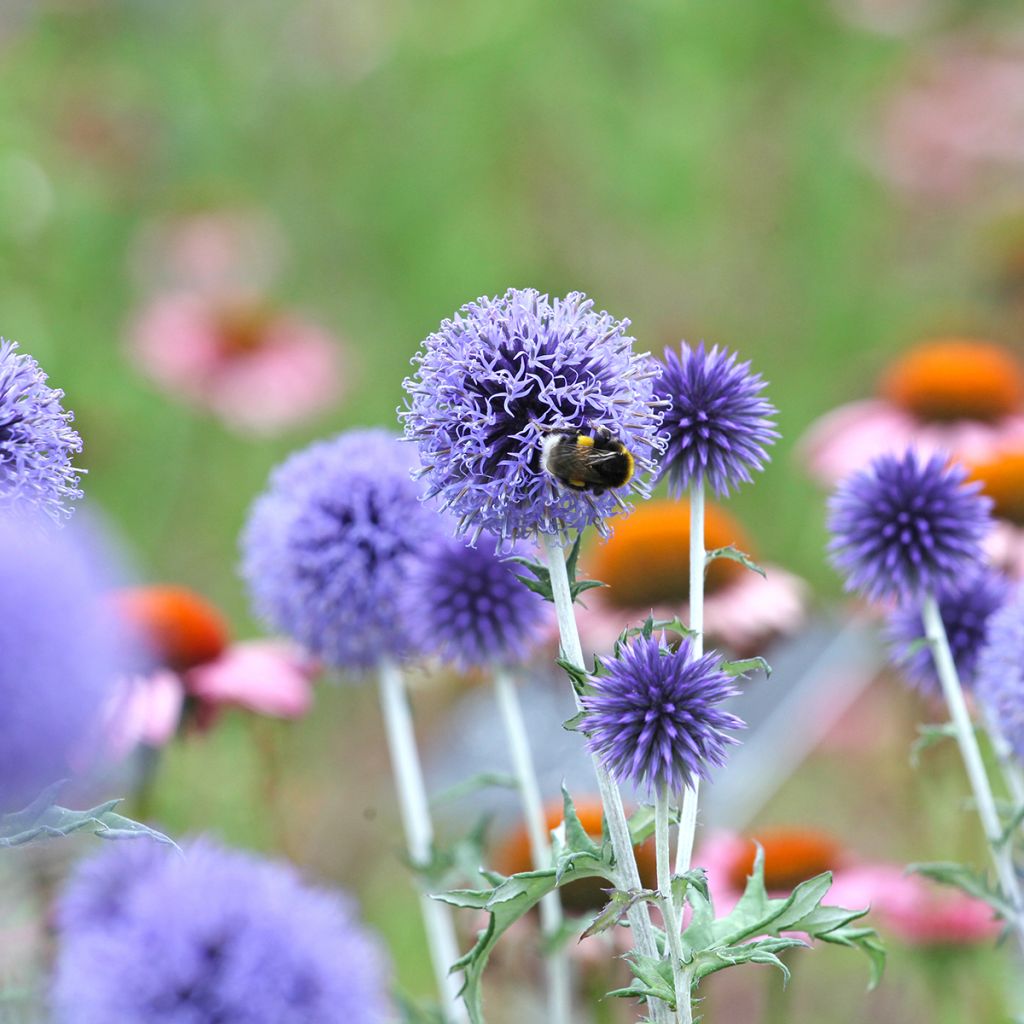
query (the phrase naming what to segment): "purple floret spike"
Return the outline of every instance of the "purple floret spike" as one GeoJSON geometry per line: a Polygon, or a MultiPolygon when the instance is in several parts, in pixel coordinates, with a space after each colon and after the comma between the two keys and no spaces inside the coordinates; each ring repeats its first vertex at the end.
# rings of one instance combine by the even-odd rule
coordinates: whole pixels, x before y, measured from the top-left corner
{"type": "Polygon", "coordinates": [[[829,502],[830,550],[833,562],[845,578],[846,588],[876,600],[888,598],[909,601],[956,583],[963,573],[985,562],[981,542],[991,527],[991,500],[980,494],[981,483],[967,481],[967,471],[940,452],[926,458],[912,449],[900,456],[885,453],[841,483],[829,502]]]}
{"type": "Polygon", "coordinates": [[[671,492],[678,497],[693,485],[705,485],[721,497],[741,482],[751,482],[751,470],[761,471],[769,458],[767,449],[780,436],[774,428],[775,408],[761,393],[767,385],[759,374],[752,373],[749,362],[739,362],[737,355],[715,345],[709,352],[701,342],[695,349],[684,342],[679,351],[666,349],[663,362],[664,371],[654,385],[658,397],[670,404],[662,426],[669,439],[659,476],[667,476],[671,492]]]}

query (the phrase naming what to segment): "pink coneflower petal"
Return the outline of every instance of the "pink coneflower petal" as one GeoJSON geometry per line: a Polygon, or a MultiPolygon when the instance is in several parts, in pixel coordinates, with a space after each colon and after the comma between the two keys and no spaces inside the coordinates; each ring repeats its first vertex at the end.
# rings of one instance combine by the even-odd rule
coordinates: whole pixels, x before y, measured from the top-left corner
{"type": "Polygon", "coordinates": [[[705,629],[709,635],[719,639],[731,650],[746,652],[763,640],[796,632],[805,623],[810,589],[804,580],[776,566],[767,566],[765,578],[750,571],[739,577],[726,588],[708,596],[705,603],[705,629]]]}
{"type": "Polygon", "coordinates": [[[185,677],[186,687],[190,696],[205,704],[238,706],[257,713],[280,718],[295,719],[305,716],[312,704],[312,684],[319,668],[289,643],[278,641],[252,641],[234,645],[218,659],[190,670],[185,677]]]}
{"type": "Polygon", "coordinates": [[[180,677],[174,672],[161,669],[144,676],[130,677],[121,680],[118,692],[107,711],[103,735],[107,751],[116,759],[124,758],[140,745],[158,748],[165,746],[175,735],[180,721],[184,699],[184,691],[180,677]]]}

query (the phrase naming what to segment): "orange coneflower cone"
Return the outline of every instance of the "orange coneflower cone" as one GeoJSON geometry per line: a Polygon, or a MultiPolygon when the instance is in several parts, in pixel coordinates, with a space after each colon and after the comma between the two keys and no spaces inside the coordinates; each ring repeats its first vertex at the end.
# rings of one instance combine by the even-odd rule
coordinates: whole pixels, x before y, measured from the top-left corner
{"type": "Polygon", "coordinates": [[[985,460],[981,460],[969,465],[971,478],[982,483],[984,493],[993,500],[993,516],[1024,527],[1024,446],[1004,450],[985,460]]]}
{"type": "Polygon", "coordinates": [[[115,606],[127,624],[138,633],[139,638],[164,666],[178,672],[182,672],[218,658],[227,647],[229,637],[228,626],[218,611],[207,601],[187,588],[169,585],[155,585],[121,589],[114,596],[115,606]]]}
{"type": "Polygon", "coordinates": [[[891,365],[882,378],[879,391],[885,398],[923,420],[945,422],[964,420],[995,422],[1020,410],[1024,400],[1024,371],[1017,356],[1005,347],[981,339],[952,337],[935,339],[919,344],[891,365]]]}
{"type": "MultiPolygon", "coordinates": [[[[602,599],[616,608],[632,610],[681,605],[688,601],[690,522],[689,504],[668,499],[656,499],[640,505],[629,517],[615,520],[611,538],[587,551],[586,564],[591,576],[607,584],[608,589],[600,592],[602,599]]],[[[705,550],[734,546],[749,554],[750,542],[741,526],[718,506],[708,503],[705,510],[705,550]]],[[[706,592],[713,593],[741,577],[747,570],[737,562],[719,559],[711,563],[706,578],[706,592]]]]}

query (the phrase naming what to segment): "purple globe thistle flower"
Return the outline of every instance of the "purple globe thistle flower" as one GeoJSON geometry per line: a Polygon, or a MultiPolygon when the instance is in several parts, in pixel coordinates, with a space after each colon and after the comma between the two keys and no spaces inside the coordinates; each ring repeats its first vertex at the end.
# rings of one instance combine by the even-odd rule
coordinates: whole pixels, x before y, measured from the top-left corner
{"type": "MultiPolygon", "coordinates": [[[[539,641],[551,619],[550,605],[516,579],[517,565],[500,556],[496,537],[483,537],[476,548],[467,546],[464,538],[452,537],[424,550],[411,573],[405,594],[409,604],[408,620],[416,648],[423,651],[434,653],[463,671],[489,665],[502,665],[524,660],[532,647],[539,641]]],[[[530,554],[522,544],[511,549],[514,556],[530,554]]]]}
{"type": "Polygon", "coordinates": [[[714,652],[695,659],[691,641],[684,637],[676,650],[670,651],[654,636],[640,637],[624,645],[618,658],[601,659],[608,675],[591,678],[595,692],[582,698],[586,715],[583,727],[591,749],[619,782],[631,781],[635,786],[655,793],[664,787],[671,793],[680,793],[697,777],[707,779],[710,767],[724,765],[727,745],[738,741],[724,730],[745,728],[741,719],[719,707],[722,701],[739,693],[732,680],[722,669],[719,657],[714,652]]]}
{"type": "Polygon", "coordinates": [[[402,657],[410,652],[408,630],[402,619],[402,592],[411,563],[421,550],[438,542],[444,525],[434,509],[420,501],[422,488],[410,478],[414,453],[386,430],[354,430],[294,454],[272,473],[266,492],[255,501],[242,536],[243,572],[256,612],[274,628],[290,636],[330,666],[358,670],[373,668],[383,657],[402,657]]]}
{"type": "Polygon", "coordinates": [[[1009,597],[1005,604],[990,617],[986,640],[978,658],[974,694],[997,723],[1004,738],[1010,745],[1018,759],[1024,760],[1024,586],[1018,586],[1009,597]]]}
{"type": "Polygon", "coordinates": [[[392,1018],[386,994],[386,963],[377,940],[358,922],[351,901],[344,895],[306,885],[291,867],[200,841],[187,845],[185,857],[169,856],[155,862],[127,888],[115,917],[84,922],[63,912],[67,901],[90,902],[87,890],[100,875],[109,877],[126,854],[119,843],[99,856],[110,859],[110,867],[100,871],[84,867],[71,880],[57,910],[62,927],[52,997],[56,1020],[62,1024],[210,1024],[216,1020],[228,1024],[382,1024],[392,1018]]]}
{"type": "Polygon", "coordinates": [[[760,394],[766,385],[760,375],[752,373],[749,362],[739,363],[736,354],[715,346],[708,353],[702,343],[695,349],[684,342],[679,352],[669,349],[665,351],[664,372],[655,385],[656,395],[672,403],[663,425],[668,434],[668,450],[661,464],[659,477],[667,475],[671,492],[679,496],[693,484],[708,484],[716,494],[724,497],[738,482],[751,482],[750,469],[762,470],[769,457],[766,450],[779,436],[772,418],[776,413],[774,406],[760,394]]]}
{"type": "Polygon", "coordinates": [[[839,485],[829,502],[830,550],[834,564],[846,576],[846,589],[860,591],[875,600],[890,596],[907,601],[920,597],[920,592],[954,584],[960,574],[984,561],[981,542],[991,525],[991,501],[979,494],[981,483],[967,483],[964,467],[949,463],[946,454],[935,454],[926,459],[911,449],[901,456],[886,454],[876,457],[866,469],[855,472],[839,485]]]}
{"type": "Polygon", "coordinates": [[[21,515],[0,521],[0,694],[4,728],[0,732],[0,813],[25,806],[51,784],[84,770],[104,714],[114,694],[122,654],[109,608],[100,591],[94,559],[80,547],[74,530],[54,531],[47,520],[21,515]]]}
{"type": "MultiPolygon", "coordinates": [[[[1009,590],[1009,583],[1000,573],[984,568],[951,585],[947,584],[939,588],[937,595],[940,612],[959,677],[966,688],[972,685],[979,654],[985,640],[988,623],[993,613],[1003,605],[1009,590]]],[[[912,686],[925,695],[939,697],[942,692],[931,648],[926,644],[920,606],[912,601],[900,605],[889,614],[886,632],[892,657],[912,686]]]]}
{"type": "Polygon", "coordinates": [[[64,391],[47,386],[47,376],[31,356],[18,352],[17,343],[0,338],[0,511],[39,510],[56,521],[71,514],[69,503],[81,498],[78,473],[70,459],[82,449],[81,438],[72,427],[73,414],[61,407],[64,391]]]}
{"type": "MultiPolygon", "coordinates": [[[[548,429],[606,429],[629,450],[640,473],[654,471],[654,459],[664,448],[664,439],[657,431],[663,417],[653,387],[661,368],[649,356],[635,354],[627,322],[594,311],[593,302],[579,292],[553,300],[533,289],[511,289],[501,298],[484,297],[466,305],[425,340],[415,376],[403,382],[410,399],[402,413],[406,435],[417,442],[429,489],[457,519],[459,533],[471,531],[474,541],[484,529],[506,541],[542,533],[560,534],[594,525],[604,533],[603,520],[624,502],[616,489],[600,493],[565,489],[543,470],[540,447],[548,429]]],[[[642,475],[629,481],[632,489],[646,498],[650,490],[642,475]]]]}

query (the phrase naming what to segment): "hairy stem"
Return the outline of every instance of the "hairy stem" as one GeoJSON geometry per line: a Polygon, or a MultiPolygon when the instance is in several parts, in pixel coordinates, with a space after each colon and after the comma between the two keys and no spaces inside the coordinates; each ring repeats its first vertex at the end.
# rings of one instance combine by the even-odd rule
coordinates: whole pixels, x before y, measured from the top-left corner
{"type": "Polygon", "coordinates": [[[689,981],[682,963],[682,950],[680,920],[680,908],[676,906],[671,884],[669,821],[669,801],[667,789],[661,786],[656,796],[655,813],[655,827],[657,878],[659,901],[664,918],[668,949],[671,961],[676,1005],[676,1020],[682,1024],[687,1024],[692,1020],[689,981]]]}
{"type": "MultiPolygon", "coordinates": [[[[621,796],[617,785],[596,756],[591,755],[616,864],[616,887],[624,891],[637,890],[642,887],[621,796]]],[[[586,669],[574,613],[563,549],[557,537],[545,534],[543,540],[556,611],[563,657],[576,667],[586,669]]],[[[652,957],[659,956],[654,930],[646,905],[640,904],[632,907],[627,916],[637,948],[642,955],[652,957]]],[[[652,1019],[657,1024],[670,1022],[669,1007],[659,999],[651,999],[649,1003],[652,1019]]],[[[576,705],[583,709],[577,694],[576,705]]]]}
{"type": "MultiPolygon", "coordinates": [[[[494,686],[518,783],[534,869],[542,870],[552,866],[551,844],[540,791],[521,708],[514,682],[506,670],[499,668],[494,673],[494,686]]],[[[568,956],[564,948],[551,950],[546,960],[548,991],[548,1021],[552,1024],[568,1024],[571,1020],[571,974],[568,956]]],[[[541,925],[545,938],[551,939],[559,935],[563,925],[563,915],[560,895],[556,890],[545,895],[540,904],[541,925]]]]}
{"type": "MultiPolygon", "coordinates": [[[[414,865],[427,863],[432,856],[433,832],[426,789],[417,751],[412,719],[403,677],[398,667],[391,661],[385,660],[380,663],[378,674],[380,697],[388,744],[408,853],[414,865]]],[[[469,1018],[458,994],[462,984],[461,974],[449,974],[450,967],[460,958],[451,910],[420,890],[420,904],[431,958],[445,1019],[453,1024],[464,1024],[469,1018]]]]}

